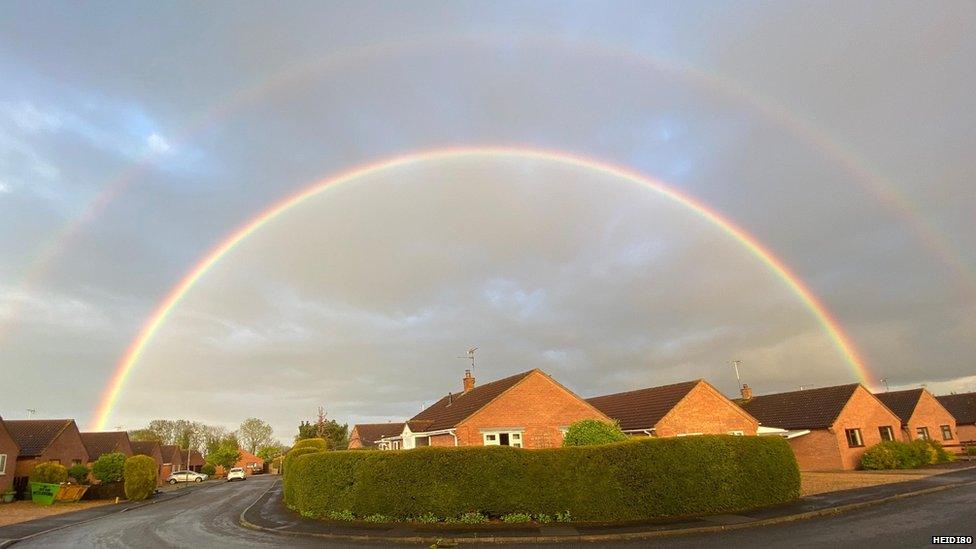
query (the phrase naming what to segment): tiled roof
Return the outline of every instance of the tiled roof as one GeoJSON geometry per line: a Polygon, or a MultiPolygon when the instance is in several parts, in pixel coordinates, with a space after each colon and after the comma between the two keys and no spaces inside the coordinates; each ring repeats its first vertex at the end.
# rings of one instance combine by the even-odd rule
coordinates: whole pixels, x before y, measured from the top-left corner
{"type": "Polygon", "coordinates": [[[376,441],[384,437],[400,435],[404,427],[404,423],[355,424],[353,428],[359,436],[360,443],[365,447],[375,446],[376,441]]]}
{"type": "Polygon", "coordinates": [[[837,418],[859,385],[855,384],[827,387],[758,396],[740,404],[746,411],[761,422],[763,426],[787,429],[822,429],[830,427],[837,418]]]}
{"type": "Polygon", "coordinates": [[[48,446],[69,426],[74,422],[70,419],[53,419],[49,420],[5,420],[4,422],[11,436],[20,446],[20,456],[31,457],[41,455],[48,446]]]}
{"type": "Polygon", "coordinates": [[[972,424],[976,423],[976,393],[963,393],[961,394],[955,394],[938,396],[937,399],[955,418],[958,424],[972,424]]]}
{"type": "Polygon", "coordinates": [[[115,432],[86,432],[80,433],[83,443],[89,455],[89,459],[93,461],[97,460],[102,455],[117,452],[122,450],[123,441],[127,439],[127,433],[123,431],[115,432]]]}
{"type": "Polygon", "coordinates": [[[134,455],[141,455],[154,456],[156,447],[158,447],[161,455],[162,449],[157,441],[132,441],[131,445],[134,455]]]}
{"type": "Polygon", "coordinates": [[[650,430],[694,388],[701,380],[685,382],[601,396],[585,399],[589,403],[609,417],[617,421],[624,431],[650,430]]]}
{"type": "Polygon", "coordinates": [[[407,422],[413,432],[416,425],[419,431],[434,431],[452,428],[479,410],[487,404],[514,386],[529,375],[539,370],[531,370],[476,387],[466,393],[450,394],[442,398],[412,418],[407,422]]]}
{"type": "Polygon", "coordinates": [[[10,439],[13,441],[14,445],[18,447],[18,455],[19,453],[19,445],[6,428],[5,423],[2,417],[0,417],[0,433],[6,432],[9,437],[10,435],[10,439]]]}
{"type": "Polygon", "coordinates": [[[179,463],[183,463],[183,455],[178,446],[174,445],[163,445],[161,448],[164,463],[169,463],[179,461],[179,463]],[[172,460],[175,456],[178,460],[172,460]]]}
{"type": "Polygon", "coordinates": [[[905,390],[881,393],[874,394],[880,400],[900,418],[903,424],[907,424],[924,390],[923,388],[905,390]]]}
{"type": "MultiPolygon", "coordinates": [[[[202,466],[205,462],[204,458],[200,452],[196,450],[193,450],[190,452],[189,465],[194,466],[198,466],[198,465],[202,466]]],[[[186,451],[184,451],[182,455],[186,455],[186,451]]]]}

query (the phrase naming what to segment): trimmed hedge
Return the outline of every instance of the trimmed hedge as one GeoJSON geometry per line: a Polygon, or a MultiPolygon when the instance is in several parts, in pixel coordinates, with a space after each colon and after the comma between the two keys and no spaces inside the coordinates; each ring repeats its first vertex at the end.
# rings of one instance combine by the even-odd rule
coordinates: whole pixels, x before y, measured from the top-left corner
{"type": "Polygon", "coordinates": [[[798,498],[800,477],[795,458],[786,440],[776,437],[709,436],[632,440],[607,445],[530,450],[507,447],[424,448],[395,452],[311,452],[286,458],[285,503],[305,516],[326,517],[337,512],[350,512],[359,518],[380,514],[400,520],[429,514],[449,518],[477,511],[496,518],[515,513],[556,515],[567,513],[579,521],[621,521],[737,511],[790,501],[798,498]]]}
{"type": "Polygon", "coordinates": [[[924,465],[949,462],[953,460],[953,456],[946,451],[939,442],[930,440],[914,440],[910,442],[892,441],[881,442],[867,449],[862,456],[860,462],[860,468],[867,470],[905,469],[917,468],[924,465]]]}
{"type": "Polygon", "coordinates": [[[154,493],[157,485],[157,468],[155,460],[149,456],[141,455],[136,455],[125,460],[124,465],[124,488],[126,497],[130,500],[144,500],[154,493]]]}
{"type": "Polygon", "coordinates": [[[29,474],[29,481],[32,482],[56,484],[67,482],[68,476],[67,469],[61,464],[54,462],[46,462],[39,464],[32,469],[29,474]]]}

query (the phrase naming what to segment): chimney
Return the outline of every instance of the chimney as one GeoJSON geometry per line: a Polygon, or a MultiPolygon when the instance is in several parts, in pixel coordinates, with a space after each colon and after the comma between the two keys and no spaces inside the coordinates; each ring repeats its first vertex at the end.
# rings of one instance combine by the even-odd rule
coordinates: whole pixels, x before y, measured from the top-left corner
{"type": "Polygon", "coordinates": [[[465,375],[463,379],[463,394],[468,392],[472,390],[475,386],[475,378],[471,374],[471,370],[465,370],[465,375]]]}
{"type": "Polygon", "coordinates": [[[747,384],[743,384],[741,388],[741,393],[742,399],[746,400],[750,400],[752,397],[752,390],[747,384]]]}

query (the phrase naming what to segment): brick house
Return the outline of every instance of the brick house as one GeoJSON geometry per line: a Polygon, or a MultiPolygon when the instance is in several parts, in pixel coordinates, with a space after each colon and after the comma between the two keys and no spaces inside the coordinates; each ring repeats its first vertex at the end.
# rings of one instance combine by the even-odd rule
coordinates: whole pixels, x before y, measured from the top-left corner
{"type": "Polygon", "coordinates": [[[865,449],[884,440],[894,440],[902,420],[861,384],[850,384],[759,396],[743,400],[740,405],[764,426],[788,430],[792,433],[788,438],[801,470],[851,470],[856,468],[865,449]]]}
{"type": "Polygon", "coordinates": [[[956,421],[952,414],[928,391],[923,388],[905,390],[875,394],[886,406],[898,415],[901,420],[900,436],[906,442],[916,439],[935,440],[946,445],[955,445],[957,440],[956,433],[956,421]]]}
{"type": "Polygon", "coordinates": [[[85,464],[90,461],[87,450],[83,442],[75,421],[70,419],[55,419],[53,420],[5,420],[6,429],[20,448],[14,474],[18,491],[26,490],[27,478],[37,464],[47,462],[56,462],[66,467],[78,464],[85,464]]]}
{"type": "Polygon", "coordinates": [[[163,474],[163,466],[162,445],[157,441],[131,441],[132,455],[145,455],[153,458],[157,466],[157,485],[162,485],[164,479],[163,474]]]}
{"type": "Polygon", "coordinates": [[[204,457],[199,451],[194,449],[189,451],[183,451],[184,456],[188,456],[188,469],[195,472],[199,472],[202,470],[202,466],[206,463],[204,457]]]}
{"type": "Polygon", "coordinates": [[[463,446],[504,445],[527,448],[541,448],[561,446],[565,429],[574,422],[585,419],[611,421],[606,415],[540,370],[535,369],[476,387],[470,371],[465,372],[461,394],[450,393],[406,422],[401,433],[397,436],[383,438],[377,442],[380,449],[408,449],[420,446],[463,446]]]}
{"type": "Polygon", "coordinates": [[[388,437],[399,435],[404,430],[405,423],[390,423],[364,424],[355,424],[350,432],[348,449],[372,448],[376,448],[379,440],[388,437]]]}
{"type": "Polygon", "coordinates": [[[759,422],[707,382],[701,379],[691,381],[588,398],[588,402],[608,416],[616,420],[623,431],[629,434],[663,437],[709,434],[756,435],[759,422]]]}
{"type": "Polygon", "coordinates": [[[962,443],[966,443],[976,445],[976,393],[972,392],[970,393],[954,394],[938,396],[937,399],[954,417],[956,421],[958,440],[962,443]]]}
{"type": "Polygon", "coordinates": [[[20,452],[19,446],[7,429],[2,418],[0,418],[0,494],[12,489],[17,459],[20,452]]]}
{"type": "Polygon", "coordinates": [[[128,457],[133,455],[132,445],[127,433],[123,431],[118,431],[114,432],[84,432],[80,433],[81,437],[89,456],[89,466],[104,454],[121,453],[128,457]]]}
{"type": "MultiPolygon", "coordinates": [[[[243,449],[239,449],[239,459],[234,465],[235,468],[240,468],[244,469],[246,475],[259,474],[264,471],[264,460],[261,458],[243,449]]],[[[218,477],[226,476],[227,472],[224,467],[217,465],[215,475],[218,477]]]]}
{"type": "Polygon", "coordinates": [[[177,445],[161,445],[161,452],[163,464],[161,478],[165,479],[174,472],[183,470],[183,459],[185,456],[181,451],[177,445]]]}

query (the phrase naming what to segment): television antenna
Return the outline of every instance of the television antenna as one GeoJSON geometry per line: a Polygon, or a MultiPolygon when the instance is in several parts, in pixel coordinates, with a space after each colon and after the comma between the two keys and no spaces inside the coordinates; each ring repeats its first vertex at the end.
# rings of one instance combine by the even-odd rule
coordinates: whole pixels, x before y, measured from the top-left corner
{"type": "Polygon", "coordinates": [[[880,380],[882,383],[884,387],[884,389],[886,393],[889,392],[889,387],[887,378],[881,378],[880,380]]]}
{"type": "Polygon", "coordinates": [[[737,381],[737,386],[741,389],[742,385],[739,372],[739,365],[741,364],[741,360],[732,360],[731,363],[734,369],[737,381]]]}
{"type": "Polygon", "coordinates": [[[36,409],[30,408],[26,409],[26,410],[28,414],[27,418],[29,421],[36,412],[36,409]]]}
{"type": "Polygon", "coordinates": [[[455,357],[460,359],[471,360],[471,371],[473,375],[475,363],[475,353],[478,349],[478,347],[473,347],[468,349],[466,356],[461,356],[455,357]]]}

